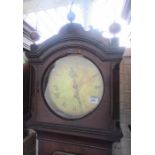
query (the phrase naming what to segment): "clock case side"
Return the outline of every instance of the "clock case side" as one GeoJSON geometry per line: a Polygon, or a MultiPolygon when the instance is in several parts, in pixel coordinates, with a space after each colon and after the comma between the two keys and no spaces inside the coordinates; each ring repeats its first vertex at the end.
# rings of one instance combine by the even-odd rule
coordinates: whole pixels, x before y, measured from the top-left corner
{"type": "MultiPolygon", "coordinates": [[[[66,25],[60,30],[59,34],[49,39],[43,43],[39,45],[35,45],[35,44],[31,46],[31,52],[27,52],[26,54],[30,63],[32,67],[31,78],[34,83],[32,83],[31,91],[31,103],[32,111],[31,109],[32,117],[27,123],[27,126],[41,132],[48,132],[64,134],[79,136],[90,137],[111,141],[118,141],[122,136],[121,130],[119,128],[119,86],[118,88],[119,80],[118,74],[119,70],[119,64],[121,60],[124,49],[125,48],[111,47],[110,42],[108,39],[103,38],[101,34],[93,30],[89,31],[85,31],[79,24],[75,24],[71,23],[66,25]],[[36,75],[35,74],[41,71],[43,66],[46,62],[46,60],[58,51],[68,49],[78,48],[83,49],[88,51],[99,58],[102,62],[107,63],[110,68],[110,84],[109,88],[111,97],[110,98],[110,105],[109,112],[112,121],[107,123],[112,123],[112,128],[109,129],[109,132],[103,130],[84,128],[79,127],[75,126],[70,126],[66,125],[66,126],[51,122],[43,122],[37,118],[37,114],[42,112],[39,108],[37,103],[38,101],[35,96],[39,91],[39,87],[41,87],[41,82],[42,77],[37,77],[40,78],[40,81],[36,80],[36,75]]],[[[75,54],[71,49],[65,54],[75,54]]],[[[78,51],[77,54],[81,54],[78,51]]]]}

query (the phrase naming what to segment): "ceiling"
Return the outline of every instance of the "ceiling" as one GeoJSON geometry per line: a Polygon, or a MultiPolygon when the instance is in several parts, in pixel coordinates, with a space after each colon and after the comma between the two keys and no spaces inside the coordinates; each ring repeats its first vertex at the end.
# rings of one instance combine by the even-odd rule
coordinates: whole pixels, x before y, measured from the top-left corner
{"type": "Polygon", "coordinates": [[[57,7],[62,6],[68,5],[69,1],[70,0],[24,0],[24,5],[23,9],[24,13],[25,14],[33,12],[42,11],[40,10],[45,10],[57,7]]]}
{"type": "MultiPolygon", "coordinates": [[[[71,7],[72,2],[73,2],[72,9],[76,16],[76,18],[74,22],[79,23],[86,29],[89,29],[90,26],[100,31],[100,32],[104,32],[104,36],[107,37],[111,37],[111,35],[108,30],[109,27],[112,22],[116,21],[121,24],[122,30],[122,32],[126,30],[126,34],[124,33],[124,38],[126,35],[126,39],[130,33],[129,27],[130,19],[130,6],[131,1],[129,0],[75,0],[24,0],[23,7],[23,19],[30,25],[36,29],[39,33],[41,37],[38,43],[42,42],[53,35],[57,33],[62,26],[69,22],[67,19],[67,15],[71,7]]],[[[125,39],[122,38],[122,40],[125,40],[125,39]]]]}

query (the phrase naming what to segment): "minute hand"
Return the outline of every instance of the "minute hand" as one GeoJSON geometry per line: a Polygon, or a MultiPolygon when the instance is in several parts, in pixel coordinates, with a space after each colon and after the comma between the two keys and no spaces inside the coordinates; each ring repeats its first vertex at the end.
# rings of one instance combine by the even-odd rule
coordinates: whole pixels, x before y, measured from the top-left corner
{"type": "Polygon", "coordinates": [[[75,80],[76,74],[72,68],[71,69],[70,74],[72,78],[73,82],[73,88],[75,91],[74,97],[75,97],[80,105],[81,111],[82,109],[82,105],[79,92],[79,87],[77,81],[75,80]]]}
{"type": "Polygon", "coordinates": [[[77,99],[80,105],[82,105],[80,98],[79,89],[79,87],[75,79],[73,81],[73,87],[75,91],[75,94],[74,95],[77,99]]]}

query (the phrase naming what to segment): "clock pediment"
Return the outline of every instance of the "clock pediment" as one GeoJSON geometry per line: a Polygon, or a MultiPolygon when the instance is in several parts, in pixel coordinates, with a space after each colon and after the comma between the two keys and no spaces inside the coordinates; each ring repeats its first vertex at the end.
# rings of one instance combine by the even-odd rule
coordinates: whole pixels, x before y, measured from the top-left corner
{"type": "Polygon", "coordinates": [[[43,62],[50,54],[59,50],[62,48],[70,48],[79,47],[83,49],[87,49],[91,51],[97,50],[98,50],[98,53],[101,53],[103,59],[104,56],[104,60],[109,60],[109,58],[118,59],[121,57],[124,50],[124,48],[113,47],[110,42],[110,39],[104,38],[101,33],[93,29],[88,30],[90,31],[85,31],[81,25],[80,24],[70,23],[68,24],[67,24],[61,28],[58,34],[48,39],[44,42],[42,44],[38,45],[35,44],[31,45],[31,52],[26,52],[27,57],[29,57],[29,61],[33,62],[37,62],[38,61],[43,62]]]}

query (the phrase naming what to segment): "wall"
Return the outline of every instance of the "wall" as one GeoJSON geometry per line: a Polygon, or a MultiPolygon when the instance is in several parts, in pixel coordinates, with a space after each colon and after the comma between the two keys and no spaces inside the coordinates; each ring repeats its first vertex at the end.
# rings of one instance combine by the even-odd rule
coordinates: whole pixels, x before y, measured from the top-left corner
{"type": "Polygon", "coordinates": [[[130,155],[131,153],[131,133],[129,127],[130,124],[131,126],[131,49],[126,49],[124,54],[123,56],[123,60],[121,61],[120,68],[120,125],[123,133],[123,137],[120,142],[121,143],[115,143],[113,146],[113,155],[130,155]]]}

